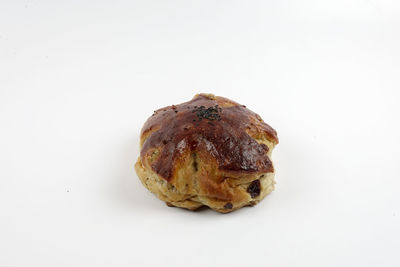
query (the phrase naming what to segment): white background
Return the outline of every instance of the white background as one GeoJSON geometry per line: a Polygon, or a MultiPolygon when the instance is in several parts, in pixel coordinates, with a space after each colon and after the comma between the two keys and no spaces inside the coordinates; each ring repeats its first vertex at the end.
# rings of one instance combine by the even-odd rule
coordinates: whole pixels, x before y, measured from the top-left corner
{"type": "Polygon", "coordinates": [[[400,266],[400,169],[399,165],[400,37],[400,5],[398,1],[160,1],[4,1],[0,1],[0,266],[299,266],[400,266]],[[145,120],[157,108],[186,101],[198,92],[209,92],[236,100],[261,115],[279,134],[280,142],[273,154],[276,170],[277,189],[257,206],[222,215],[210,210],[195,212],[167,207],[142,186],[133,169],[139,150],[139,131],[145,120]]]}

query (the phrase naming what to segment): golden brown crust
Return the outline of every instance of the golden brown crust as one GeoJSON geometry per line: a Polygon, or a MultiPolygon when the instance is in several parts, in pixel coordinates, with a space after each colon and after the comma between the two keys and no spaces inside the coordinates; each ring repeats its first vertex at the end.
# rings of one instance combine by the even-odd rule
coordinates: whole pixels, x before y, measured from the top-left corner
{"type": "Polygon", "coordinates": [[[146,121],[141,132],[141,153],[135,168],[144,185],[161,199],[170,205],[194,209],[206,205],[220,212],[228,212],[246,205],[253,205],[259,201],[267,194],[272,191],[274,182],[273,177],[274,168],[269,156],[273,148],[278,142],[276,131],[268,125],[256,114],[240,104],[225,98],[206,94],[198,94],[191,101],[178,105],[169,106],[158,110],[146,121]]]}
{"type": "Polygon", "coordinates": [[[173,176],[175,163],[188,153],[200,153],[205,157],[211,157],[216,160],[219,169],[230,172],[273,172],[273,166],[267,154],[268,148],[265,144],[260,144],[251,137],[249,133],[254,135],[258,133],[265,134],[269,140],[275,144],[278,143],[277,132],[268,125],[256,114],[245,107],[225,98],[201,94],[195,96],[191,101],[175,106],[171,106],[157,110],[145,123],[142,130],[143,145],[140,157],[144,158],[152,149],[156,148],[160,150],[161,154],[151,165],[152,169],[166,180],[170,180],[173,176]],[[198,112],[209,108],[216,108],[217,112],[209,112],[219,117],[209,118],[202,116],[198,116],[198,112]]]}

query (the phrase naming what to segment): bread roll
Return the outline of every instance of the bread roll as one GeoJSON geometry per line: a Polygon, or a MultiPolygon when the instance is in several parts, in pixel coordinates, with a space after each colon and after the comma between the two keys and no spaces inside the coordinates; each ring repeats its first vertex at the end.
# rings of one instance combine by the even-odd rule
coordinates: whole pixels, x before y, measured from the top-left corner
{"type": "Polygon", "coordinates": [[[138,176],[145,187],[168,205],[194,210],[205,206],[222,213],[227,213],[248,205],[252,206],[256,204],[274,189],[274,167],[270,158],[272,150],[278,142],[277,132],[264,122],[261,117],[244,106],[226,98],[207,94],[198,94],[191,101],[159,109],[146,121],[141,131],[140,143],[141,151],[135,167],[138,176]]]}

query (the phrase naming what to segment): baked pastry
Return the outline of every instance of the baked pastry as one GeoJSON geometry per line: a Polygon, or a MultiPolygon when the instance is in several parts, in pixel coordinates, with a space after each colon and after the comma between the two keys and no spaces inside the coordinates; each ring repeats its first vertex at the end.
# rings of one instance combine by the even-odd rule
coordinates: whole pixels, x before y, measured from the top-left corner
{"type": "Polygon", "coordinates": [[[135,167],[138,176],[145,187],[168,205],[194,210],[203,206],[207,206],[219,212],[226,213],[249,205],[253,206],[274,190],[274,167],[270,158],[272,150],[278,142],[276,131],[264,122],[259,115],[251,111],[244,106],[228,99],[210,94],[198,94],[191,101],[159,109],[146,121],[141,131],[140,141],[141,151],[135,167]]]}

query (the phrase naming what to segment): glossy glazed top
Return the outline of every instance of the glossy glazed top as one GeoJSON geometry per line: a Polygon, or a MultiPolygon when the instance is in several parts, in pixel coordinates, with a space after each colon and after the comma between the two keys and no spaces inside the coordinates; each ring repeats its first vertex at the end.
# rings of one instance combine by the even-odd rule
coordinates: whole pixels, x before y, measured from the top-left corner
{"type": "Polygon", "coordinates": [[[158,110],[147,120],[142,129],[141,134],[143,141],[141,153],[142,161],[153,148],[158,148],[161,152],[151,166],[154,171],[166,180],[170,180],[173,176],[175,163],[182,157],[190,156],[195,153],[215,160],[220,170],[227,172],[244,172],[248,173],[261,172],[273,172],[272,162],[267,155],[268,147],[264,144],[260,144],[247,133],[251,132],[264,134],[270,142],[277,144],[278,140],[276,131],[264,122],[259,116],[242,105],[225,98],[204,94],[194,96],[193,100],[177,105],[169,106],[158,110]]]}

